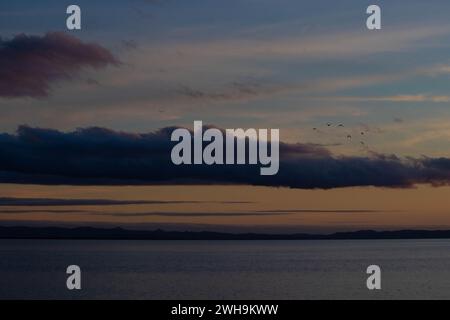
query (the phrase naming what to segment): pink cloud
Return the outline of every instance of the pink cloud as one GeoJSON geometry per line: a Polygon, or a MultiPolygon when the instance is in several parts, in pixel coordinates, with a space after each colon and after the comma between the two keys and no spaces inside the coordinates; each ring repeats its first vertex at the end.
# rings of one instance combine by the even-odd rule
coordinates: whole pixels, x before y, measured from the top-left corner
{"type": "Polygon", "coordinates": [[[53,32],[40,36],[32,36],[21,34],[9,40],[0,39],[0,96],[9,98],[18,97],[44,97],[49,95],[51,84],[59,80],[72,78],[82,69],[87,67],[96,69],[103,68],[109,65],[118,65],[119,61],[106,48],[94,43],[85,43],[73,36],[60,32],[53,32]]]}

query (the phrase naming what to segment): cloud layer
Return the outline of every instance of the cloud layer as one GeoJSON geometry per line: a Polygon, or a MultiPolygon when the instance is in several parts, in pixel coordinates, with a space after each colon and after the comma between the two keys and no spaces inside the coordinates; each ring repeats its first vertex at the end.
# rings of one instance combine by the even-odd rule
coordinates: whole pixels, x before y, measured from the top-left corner
{"type": "Polygon", "coordinates": [[[294,144],[280,143],[280,170],[276,176],[259,176],[260,165],[187,165],[177,166],[172,164],[170,155],[174,142],[170,142],[170,134],[176,127],[167,127],[154,132],[141,134],[121,132],[95,127],[68,132],[20,126],[16,134],[0,134],[0,182],[9,183],[57,184],[90,185],[94,184],[107,185],[202,184],[240,184],[311,189],[317,188],[326,189],[340,187],[363,186],[410,187],[416,184],[426,183],[437,186],[450,184],[450,158],[403,158],[393,155],[373,154],[365,157],[345,156],[335,156],[322,146],[311,144],[294,144]]]}
{"type": "Polygon", "coordinates": [[[9,40],[0,39],[0,97],[43,97],[48,96],[52,82],[59,80],[73,78],[79,70],[86,67],[97,68],[103,68],[109,65],[115,65],[119,63],[110,51],[95,43],[85,43],[74,37],[61,32],[53,32],[40,36],[32,36],[21,34],[9,40]]]}
{"type": "Polygon", "coordinates": [[[125,205],[148,204],[175,204],[198,203],[197,201],[174,201],[152,200],[122,200],[100,199],[57,199],[35,198],[12,198],[2,197],[0,200],[0,207],[5,206],[11,207],[22,206],[95,206],[99,205],[103,206],[108,205],[125,205]]]}

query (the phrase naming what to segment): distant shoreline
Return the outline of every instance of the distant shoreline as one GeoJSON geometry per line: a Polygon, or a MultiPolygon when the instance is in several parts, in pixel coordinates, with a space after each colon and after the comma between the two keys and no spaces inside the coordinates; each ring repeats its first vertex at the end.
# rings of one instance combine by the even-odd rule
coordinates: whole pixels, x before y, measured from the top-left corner
{"type": "Polygon", "coordinates": [[[30,227],[20,226],[10,227],[0,226],[0,239],[31,239],[76,240],[361,240],[394,239],[450,239],[450,230],[411,230],[381,231],[365,230],[349,232],[338,232],[330,234],[308,234],[304,233],[284,234],[244,233],[229,233],[202,231],[188,231],[140,230],[132,230],[120,228],[105,228],[83,227],[68,228],[64,227],[30,227]]]}

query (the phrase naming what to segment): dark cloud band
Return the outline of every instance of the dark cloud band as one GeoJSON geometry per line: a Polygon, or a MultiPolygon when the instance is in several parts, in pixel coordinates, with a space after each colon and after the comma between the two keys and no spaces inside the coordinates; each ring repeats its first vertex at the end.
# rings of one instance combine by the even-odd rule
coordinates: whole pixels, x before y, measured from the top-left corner
{"type": "Polygon", "coordinates": [[[109,205],[125,205],[148,204],[179,204],[200,203],[195,201],[173,201],[153,200],[149,201],[145,200],[122,200],[100,199],[57,199],[35,198],[10,198],[2,197],[0,200],[0,207],[5,206],[73,206],[94,206],[98,205],[102,206],[109,205]]]}
{"type": "Polygon", "coordinates": [[[303,213],[308,213],[312,214],[321,213],[327,213],[344,214],[349,213],[353,214],[358,213],[379,213],[382,211],[372,210],[310,210],[306,209],[302,210],[278,210],[262,211],[230,212],[165,212],[161,211],[149,212],[103,212],[88,210],[74,210],[48,209],[4,210],[0,209],[0,214],[33,214],[38,213],[61,214],[83,214],[97,216],[126,217],[151,217],[155,216],[166,217],[229,217],[252,216],[269,216],[292,215],[303,213]]]}
{"type": "Polygon", "coordinates": [[[366,157],[344,156],[335,156],[322,146],[310,144],[294,144],[280,143],[280,170],[276,176],[259,176],[259,165],[185,165],[177,166],[171,163],[170,153],[174,143],[169,140],[174,127],[168,127],[154,132],[141,134],[120,132],[102,128],[79,129],[73,132],[65,132],[21,126],[16,134],[0,134],[0,182],[12,183],[90,185],[222,184],[240,184],[310,189],[317,188],[327,189],[341,187],[364,186],[395,187],[401,188],[410,187],[416,184],[446,185],[450,184],[450,158],[403,158],[392,155],[374,154],[366,157]]]}

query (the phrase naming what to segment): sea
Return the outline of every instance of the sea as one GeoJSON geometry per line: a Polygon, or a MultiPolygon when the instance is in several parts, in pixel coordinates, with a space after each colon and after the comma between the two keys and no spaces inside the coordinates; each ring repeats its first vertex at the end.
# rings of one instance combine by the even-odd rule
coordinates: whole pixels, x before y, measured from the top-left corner
{"type": "Polygon", "coordinates": [[[291,300],[296,299],[316,300],[357,299],[450,299],[450,240],[367,240],[263,241],[171,241],[73,240],[0,240],[0,299],[154,299],[158,300],[235,299],[291,300]],[[68,290],[65,282],[70,275],[66,272],[68,265],[78,265],[81,270],[81,290],[68,290]],[[368,276],[367,267],[375,264],[381,268],[381,290],[369,290],[366,284],[368,276]]]}

